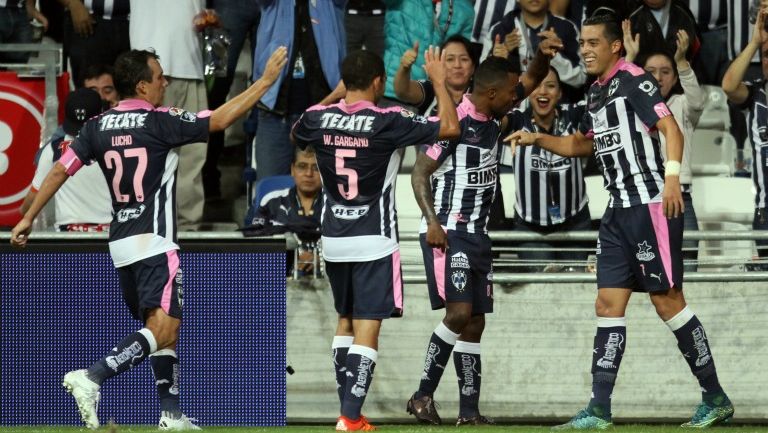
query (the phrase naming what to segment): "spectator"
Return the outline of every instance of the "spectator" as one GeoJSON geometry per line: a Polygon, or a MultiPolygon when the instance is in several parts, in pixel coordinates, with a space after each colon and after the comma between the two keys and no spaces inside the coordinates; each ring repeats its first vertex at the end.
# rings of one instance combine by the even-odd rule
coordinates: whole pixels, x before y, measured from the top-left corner
{"type": "Polygon", "coordinates": [[[516,5],[516,0],[475,0],[474,5],[475,18],[472,31],[471,40],[474,45],[478,46],[477,50],[481,52],[483,43],[489,36],[489,30],[506,15],[514,10],[516,5]]]}
{"type": "MultiPolygon", "coordinates": [[[[255,235],[263,235],[290,232],[296,233],[302,244],[314,244],[320,237],[320,227],[323,204],[321,191],[322,187],[314,149],[308,146],[305,150],[296,149],[294,161],[291,166],[291,174],[296,184],[290,188],[275,191],[264,196],[260,203],[253,203],[246,216],[245,223],[247,230],[255,235]]],[[[314,247],[302,249],[299,259],[302,263],[299,268],[300,273],[312,272],[313,266],[306,263],[312,260],[314,247]]],[[[290,276],[293,265],[293,255],[288,253],[288,262],[286,268],[290,276]]]]}
{"type": "MultiPolygon", "coordinates": [[[[680,181],[685,209],[684,216],[684,231],[698,231],[698,225],[691,195],[692,172],[691,167],[691,156],[693,149],[693,132],[703,111],[707,95],[701,88],[691,67],[685,56],[688,49],[690,39],[683,29],[677,33],[677,48],[673,58],[666,52],[649,53],[641,62],[645,70],[653,75],[658,82],[661,94],[672,113],[684,137],[683,155],[681,160],[680,181]]],[[[634,61],[640,49],[637,37],[631,37],[630,22],[625,19],[623,26],[626,54],[625,59],[630,62],[634,61]]],[[[697,271],[698,241],[683,241],[683,258],[691,262],[685,266],[685,271],[697,271]]],[[[662,156],[666,162],[666,138],[661,135],[660,140],[662,156]]]]}
{"type": "Polygon", "coordinates": [[[83,82],[85,69],[92,64],[112,65],[119,54],[130,49],[131,45],[129,37],[129,17],[131,13],[131,0],[57,0],[65,7],[68,12],[65,16],[64,25],[64,53],[69,59],[72,71],[72,79],[76,86],[80,86],[83,82]]]}
{"type": "MultiPolygon", "coordinates": [[[[260,17],[258,5],[252,0],[213,0],[213,7],[220,18],[221,24],[229,37],[230,44],[227,50],[226,76],[222,77],[215,77],[208,95],[210,109],[216,109],[225,102],[233,82],[238,61],[246,39],[250,39],[250,53],[254,51],[256,44],[256,34],[260,17]]],[[[217,132],[210,135],[208,144],[206,160],[202,170],[204,191],[206,199],[220,196],[220,173],[218,169],[218,161],[224,146],[225,132],[217,132]]]]}
{"type": "MultiPolygon", "coordinates": [[[[561,157],[533,144],[528,147],[517,147],[512,155],[508,147],[503,148],[502,164],[513,166],[516,186],[515,203],[515,230],[542,234],[591,229],[591,220],[582,169],[582,159],[577,157],[561,157]]],[[[585,104],[561,104],[562,90],[556,69],[550,66],[548,75],[531,94],[524,105],[512,111],[508,116],[511,131],[520,130],[544,133],[557,136],[566,136],[575,132],[585,112],[585,104]]],[[[524,242],[518,244],[520,259],[529,262],[546,262],[553,265],[556,261],[569,262],[563,265],[572,268],[579,262],[586,261],[591,244],[577,243],[566,245],[572,248],[580,248],[584,251],[572,251],[560,250],[564,243],[524,242]]],[[[532,272],[543,268],[537,265],[528,267],[532,272]]]]}
{"type": "Polygon", "coordinates": [[[558,0],[551,0],[553,4],[549,7],[553,14],[565,17],[571,21],[580,29],[583,21],[595,14],[610,14],[621,20],[628,18],[631,13],[637,8],[639,0],[572,0],[568,1],[558,0]],[[560,3],[555,6],[554,3],[560,3]]]}
{"type": "Polygon", "coordinates": [[[727,4],[732,2],[724,1],[714,2],[710,0],[688,0],[688,4],[697,24],[697,30],[701,36],[701,49],[692,66],[702,84],[720,86],[722,78],[730,62],[727,48],[728,36],[727,32],[728,24],[728,9],[727,4]]]}
{"type": "MultiPolygon", "coordinates": [[[[33,39],[32,29],[29,19],[33,18],[40,22],[46,30],[48,26],[48,20],[35,7],[35,0],[5,0],[0,3],[0,44],[13,43],[32,43],[33,39]]],[[[28,52],[4,52],[0,51],[0,62],[19,63],[26,63],[30,55],[28,52]]]]}
{"type": "Polygon", "coordinates": [[[254,56],[254,74],[261,75],[270,54],[277,45],[286,45],[289,50],[289,65],[281,74],[276,84],[264,96],[259,105],[256,154],[257,180],[276,175],[289,174],[294,151],[289,138],[291,127],[306,109],[318,103],[339,84],[341,77],[340,68],[346,49],[343,20],[345,0],[298,0],[293,1],[270,0],[257,0],[262,14],[257,36],[257,44],[254,56]]]}
{"type": "MultiPolygon", "coordinates": [[[[471,43],[461,35],[453,35],[446,40],[441,47],[441,52],[445,53],[446,78],[445,85],[451,98],[456,106],[461,102],[464,94],[468,92],[477,63],[477,59],[471,55],[471,43]]],[[[419,45],[417,41],[412,48],[405,52],[401,59],[400,65],[394,79],[394,87],[397,98],[402,101],[415,106],[420,115],[437,115],[435,91],[431,82],[427,80],[415,81],[411,79],[411,69],[417,58],[419,49],[419,45]]]]}
{"type": "Polygon", "coordinates": [[[83,75],[83,80],[82,87],[96,91],[100,96],[102,100],[108,102],[111,107],[116,106],[119,101],[119,97],[114,85],[114,77],[113,68],[110,66],[95,64],[87,67],[83,75]]]}
{"type": "MultiPolygon", "coordinates": [[[[747,46],[731,64],[723,78],[722,87],[731,102],[740,108],[749,110],[748,127],[749,135],[753,148],[752,178],[755,190],[755,210],[753,222],[753,230],[768,230],[768,201],[765,194],[768,189],[766,171],[768,164],[768,114],[766,108],[768,101],[766,94],[766,80],[768,80],[768,32],[765,27],[768,9],[763,8],[758,15],[752,38],[747,46]],[[743,81],[751,60],[758,52],[761,60],[762,72],[762,77],[753,81],[743,81]]],[[[768,257],[767,241],[757,241],[759,257],[768,257]]]]}
{"type": "Polygon", "coordinates": [[[349,0],[346,11],[345,24],[347,43],[347,52],[351,52],[359,49],[364,49],[369,50],[381,57],[384,55],[384,26],[385,6],[383,0],[349,0]]]}
{"type": "MultiPolygon", "coordinates": [[[[83,168],[80,172],[62,187],[55,195],[55,229],[59,231],[92,232],[108,231],[112,218],[110,193],[105,178],[98,165],[94,164],[83,168]]],[[[31,189],[25,198],[21,209],[22,215],[29,209],[46,176],[56,163],[67,150],[85,122],[89,119],[98,115],[108,107],[95,91],[82,88],[70,93],[66,101],[65,120],[54,133],[52,139],[41,149],[31,189]]]]}
{"type": "Polygon", "coordinates": [[[579,54],[578,31],[575,25],[566,19],[554,15],[548,11],[549,0],[518,0],[520,8],[508,14],[490,30],[491,37],[486,39],[484,46],[484,54],[489,54],[493,48],[493,55],[508,58],[512,61],[519,61],[523,71],[527,70],[528,65],[536,51],[541,38],[549,38],[560,42],[564,48],[552,59],[551,64],[557,71],[562,82],[570,87],[567,92],[573,92],[572,98],[580,99],[576,89],[580,89],[586,81],[586,74],[583,63],[579,54]]]}
{"type": "Polygon", "coordinates": [[[643,0],[643,4],[637,7],[630,17],[632,34],[639,34],[640,51],[637,56],[645,58],[649,52],[664,52],[675,53],[677,46],[677,34],[679,30],[684,30],[689,36],[691,40],[686,56],[687,61],[691,61],[696,57],[701,45],[697,36],[695,18],[683,0],[643,0]]]}
{"type": "MultiPolygon", "coordinates": [[[[458,34],[466,38],[471,37],[474,13],[472,3],[468,0],[449,0],[434,2],[430,0],[386,0],[387,12],[385,19],[385,31],[386,45],[384,59],[387,77],[394,77],[400,65],[401,56],[418,43],[419,51],[417,58],[414,63],[415,67],[411,70],[412,80],[426,80],[426,74],[423,69],[424,61],[424,53],[430,45],[439,46],[450,36],[458,34]]],[[[396,98],[392,79],[386,81],[385,97],[390,98],[396,98]]]]}
{"type": "MultiPolygon", "coordinates": [[[[194,17],[203,10],[202,0],[176,0],[172,2],[149,0],[131,0],[130,40],[132,48],[139,50],[153,48],[160,59],[165,77],[169,78],[169,84],[165,92],[163,105],[176,107],[192,112],[199,112],[208,108],[206,91],[203,79],[202,55],[198,36],[193,26],[194,17]]],[[[197,230],[202,220],[204,200],[204,191],[202,181],[202,167],[205,162],[207,142],[200,142],[187,145],[179,149],[179,165],[177,183],[177,210],[180,230],[197,230]]]]}

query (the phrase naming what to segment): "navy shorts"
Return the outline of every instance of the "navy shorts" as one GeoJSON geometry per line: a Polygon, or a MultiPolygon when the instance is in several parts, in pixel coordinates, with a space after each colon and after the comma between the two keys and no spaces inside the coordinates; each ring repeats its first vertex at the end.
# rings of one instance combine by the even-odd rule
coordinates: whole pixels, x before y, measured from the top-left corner
{"type": "Polygon", "coordinates": [[[182,277],[182,272],[179,266],[179,258],[176,250],[172,250],[139,261],[117,269],[124,299],[135,319],[145,322],[147,312],[156,308],[160,308],[168,315],[180,319],[183,302],[182,277]]]}
{"type": "Polygon", "coordinates": [[[350,316],[354,319],[383,319],[393,317],[401,317],[403,313],[403,285],[401,276],[400,251],[376,260],[364,262],[332,262],[326,261],[326,272],[332,289],[336,311],[343,316],[350,316]]]}
{"type": "Polygon", "coordinates": [[[665,292],[672,287],[682,288],[683,272],[682,240],[683,236],[683,216],[670,219],[664,216],[661,202],[626,208],[608,208],[602,218],[596,251],[598,288],[630,288],[636,291],[651,292],[660,291],[665,292]]]}
{"type": "Polygon", "coordinates": [[[472,304],[472,314],[484,314],[493,312],[492,255],[490,238],[484,234],[470,234],[461,232],[447,231],[448,248],[444,251],[427,245],[425,233],[420,234],[420,240],[426,272],[428,288],[432,309],[444,308],[446,303],[462,302],[472,304]]]}

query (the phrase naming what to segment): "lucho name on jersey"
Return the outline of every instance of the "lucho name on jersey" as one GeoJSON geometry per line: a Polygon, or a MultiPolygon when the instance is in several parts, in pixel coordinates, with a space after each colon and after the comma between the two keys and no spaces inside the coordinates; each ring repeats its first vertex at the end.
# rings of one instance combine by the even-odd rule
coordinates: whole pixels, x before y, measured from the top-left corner
{"type": "Polygon", "coordinates": [[[356,114],[347,115],[335,113],[324,113],[321,117],[321,128],[326,129],[334,129],[351,132],[371,132],[373,127],[375,116],[355,115],[356,114]]]}
{"type": "Polygon", "coordinates": [[[99,130],[101,131],[122,129],[143,128],[147,117],[149,113],[132,113],[113,114],[109,114],[102,116],[99,120],[99,130]]]}
{"type": "Polygon", "coordinates": [[[481,169],[469,170],[467,174],[467,181],[469,185],[476,186],[492,186],[496,184],[497,175],[497,171],[496,167],[481,169]]]}

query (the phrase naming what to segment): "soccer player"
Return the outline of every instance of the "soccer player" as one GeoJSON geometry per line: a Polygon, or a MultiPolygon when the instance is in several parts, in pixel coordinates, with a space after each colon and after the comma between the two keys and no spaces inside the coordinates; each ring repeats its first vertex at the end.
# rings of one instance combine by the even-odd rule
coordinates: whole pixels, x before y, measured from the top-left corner
{"type": "Polygon", "coordinates": [[[381,109],[375,105],[383,95],[386,79],[383,60],[369,51],[356,51],[348,55],[342,65],[342,79],[347,89],[345,99],[334,105],[309,107],[292,130],[293,140],[301,147],[312,146],[315,150],[324,188],[324,213],[322,219],[323,253],[339,319],[332,345],[341,412],[336,425],[336,431],[371,430],[375,429],[360,412],[370,385],[378,351],[378,337],[382,319],[402,316],[403,298],[395,202],[395,181],[400,163],[402,147],[458,137],[460,131],[456,111],[445,86],[445,53],[441,55],[439,49],[431,47],[425,54],[425,69],[434,86],[439,102],[439,119],[421,117],[400,107],[381,109]]]}
{"type": "Polygon", "coordinates": [[[143,328],[127,336],[102,358],[86,369],[71,371],[64,376],[63,385],[75,398],[82,419],[90,430],[100,427],[97,412],[101,386],[105,380],[127,371],[149,357],[156,380],[161,409],[159,428],[163,430],[199,429],[180,411],[178,387],[178,359],[175,350],[180,328],[182,308],[182,275],[176,249],[175,178],[178,161],[177,146],[207,140],[210,132],[223,130],[248,111],[270,87],[287,61],[287,50],[280,46],[272,55],[263,76],[244,92],[212,112],[191,113],[177,108],[159,108],[167,85],[158,57],[153,52],[133,50],[122,54],[115,63],[116,87],[122,99],[118,106],[86,122],[78,136],[48,174],[30,208],[12,232],[11,244],[22,247],[26,244],[33,220],[58,189],[85,164],[97,162],[110,186],[114,216],[110,228],[109,247],[126,303],[134,317],[144,323],[143,328]]]}
{"type": "Polygon", "coordinates": [[[533,144],[562,156],[587,156],[594,152],[603,172],[605,186],[610,194],[609,205],[602,219],[597,246],[597,272],[598,292],[595,307],[598,316],[592,363],[592,397],[587,407],[558,429],[605,429],[611,425],[611,396],[627,340],[625,310],[633,290],[648,292],[658,314],[677,338],[679,348],[702,389],[702,400],[690,421],[683,427],[706,427],[728,420],[735,410],[719,383],[711,350],[702,324],[686,304],[682,289],[683,272],[682,243],[684,207],[679,179],[683,142],[683,136],[663,99],[653,76],[622,58],[622,28],[612,15],[600,15],[584,20],[580,41],[581,50],[589,74],[599,77],[588,92],[587,111],[577,133],[563,137],[556,137],[536,132],[519,131],[504,139],[523,146],[533,144]],[[667,147],[667,164],[663,166],[657,131],[665,136],[667,147]]]}
{"type": "Polygon", "coordinates": [[[485,323],[485,314],[492,312],[493,302],[492,292],[491,243],[486,227],[496,190],[498,165],[501,152],[499,137],[507,128],[506,115],[516,102],[525,98],[547,74],[550,59],[562,45],[550,39],[543,39],[527,73],[521,76],[519,67],[502,58],[492,57],[482,62],[475,72],[473,93],[464,95],[458,109],[462,134],[458,139],[437,142],[424,147],[417,157],[412,176],[412,186],[423,215],[420,238],[427,276],[430,299],[433,309],[447,308],[445,316],[431,335],[419,388],[408,401],[405,408],[421,422],[438,425],[442,422],[436,410],[433,396],[452,351],[459,384],[460,408],[457,424],[494,424],[491,419],[480,415],[478,408],[481,376],[480,341],[485,323]]]}

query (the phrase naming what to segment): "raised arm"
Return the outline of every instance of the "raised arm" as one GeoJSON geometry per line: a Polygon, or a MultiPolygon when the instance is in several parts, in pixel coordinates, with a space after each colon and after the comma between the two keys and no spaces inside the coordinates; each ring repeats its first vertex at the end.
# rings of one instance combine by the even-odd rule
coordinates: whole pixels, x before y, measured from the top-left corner
{"type": "Polygon", "coordinates": [[[537,132],[533,133],[525,130],[518,130],[504,139],[505,142],[510,142],[512,146],[512,151],[515,151],[514,147],[518,145],[536,145],[555,154],[565,157],[579,157],[591,155],[593,150],[593,141],[585,136],[579,131],[567,136],[554,136],[537,132]]]}
{"type": "Polygon", "coordinates": [[[212,132],[224,130],[253,107],[268,90],[277,79],[282,69],[287,62],[287,51],[286,47],[281,46],[274,51],[267,62],[265,69],[264,74],[247,89],[243,92],[228,101],[212,112],[209,125],[209,131],[212,132]]]}
{"type": "Polygon", "coordinates": [[[418,58],[419,42],[415,41],[413,47],[405,52],[401,58],[400,65],[395,75],[393,84],[395,93],[398,99],[409,104],[419,104],[423,102],[424,97],[424,93],[420,85],[415,81],[411,80],[411,68],[418,58]]]}
{"type": "Polygon", "coordinates": [[[724,75],[722,82],[722,87],[728,98],[732,102],[736,104],[741,104],[745,102],[749,95],[747,87],[742,81],[749,65],[756,52],[760,49],[762,43],[768,40],[768,32],[765,31],[764,26],[767,11],[764,9],[758,13],[757,21],[754,26],[753,35],[749,43],[739,55],[736,59],[734,59],[724,75]]]}
{"type": "MultiPolygon", "coordinates": [[[[434,199],[432,195],[430,179],[432,174],[439,168],[440,163],[433,159],[423,152],[419,152],[411,177],[411,182],[416,200],[421,210],[428,227],[426,237],[427,244],[434,248],[439,248],[443,250],[447,247],[447,237],[434,210],[434,199]]],[[[438,143],[432,146],[440,146],[438,143]]]]}
{"type": "Polygon", "coordinates": [[[707,96],[699,84],[695,75],[690,65],[685,56],[689,46],[689,35],[683,30],[679,30],[677,34],[677,46],[674,58],[677,68],[680,82],[683,89],[687,104],[687,116],[695,128],[697,124],[700,116],[704,108],[707,96]]]}
{"type": "Polygon", "coordinates": [[[46,177],[41,186],[40,189],[20,222],[13,229],[10,241],[13,246],[22,247],[26,245],[33,221],[51,198],[52,198],[69,177],[67,170],[61,163],[57,162],[46,177]]]}
{"type": "Polygon", "coordinates": [[[429,47],[425,53],[425,63],[424,67],[430,80],[433,84],[437,100],[438,111],[438,115],[440,119],[440,127],[438,135],[438,139],[454,139],[459,137],[461,132],[455,105],[448,92],[445,86],[445,53],[440,51],[439,47],[429,47]]]}
{"type": "Polygon", "coordinates": [[[549,71],[550,60],[557,54],[558,50],[563,48],[562,42],[558,39],[545,38],[539,43],[539,47],[526,72],[521,76],[520,80],[524,87],[525,92],[523,97],[528,97],[539,85],[542,80],[546,77],[549,71]]]}

